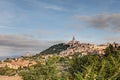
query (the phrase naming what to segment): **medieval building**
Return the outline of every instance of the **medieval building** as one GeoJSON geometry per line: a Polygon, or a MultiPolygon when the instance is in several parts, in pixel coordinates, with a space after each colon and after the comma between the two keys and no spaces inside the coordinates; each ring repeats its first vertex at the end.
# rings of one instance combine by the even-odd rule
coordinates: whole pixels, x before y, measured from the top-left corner
{"type": "Polygon", "coordinates": [[[67,50],[61,52],[60,55],[63,56],[73,55],[78,52],[82,53],[81,54],[81,55],[94,54],[98,54],[102,55],[106,53],[104,52],[106,48],[108,45],[97,45],[86,43],[81,43],[75,39],[74,35],[73,38],[70,42],[67,43],[70,47],[67,48],[67,50]]]}

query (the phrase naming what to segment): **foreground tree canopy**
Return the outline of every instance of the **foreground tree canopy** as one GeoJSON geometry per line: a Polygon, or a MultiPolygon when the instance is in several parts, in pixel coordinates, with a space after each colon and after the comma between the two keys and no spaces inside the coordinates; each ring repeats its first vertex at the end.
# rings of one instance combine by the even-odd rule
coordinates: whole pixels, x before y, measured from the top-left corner
{"type": "Polygon", "coordinates": [[[81,58],[77,57],[73,57],[75,58],[71,61],[69,71],[72,77],[71,76],[71,80],[73,79],[74,80],[74,79],[77,80],[120,80],[120,51],[116,48],[114,48],[111,44],[106,50],[106,55],[102,56],[96,55],[97,54],[93,55],[88,55],[81,58]]]}

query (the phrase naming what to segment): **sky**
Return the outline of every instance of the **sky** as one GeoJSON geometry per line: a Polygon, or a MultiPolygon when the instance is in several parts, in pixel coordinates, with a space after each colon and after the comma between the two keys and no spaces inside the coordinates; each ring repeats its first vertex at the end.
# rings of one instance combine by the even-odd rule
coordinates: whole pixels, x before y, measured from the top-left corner
{"type": "Polygon", "coordinates": [[[74,35],[78,41],[83,42],[98,44],[101,44],[109,42],[119,42],[120,40],[120,4],[120,0],[0,0],[0,56],[24,55],[27,52],[31,52],[29,53],[34,54],[41,52],[40,51],[44,50],[52,45],[59,43],[66,42],[70,41],[74,35]]]}

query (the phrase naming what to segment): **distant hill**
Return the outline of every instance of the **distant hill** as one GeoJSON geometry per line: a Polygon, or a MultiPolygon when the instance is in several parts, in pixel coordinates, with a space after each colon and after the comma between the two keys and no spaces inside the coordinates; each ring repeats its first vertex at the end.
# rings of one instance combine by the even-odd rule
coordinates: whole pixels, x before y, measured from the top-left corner
{"type": "Polygon", "coordinates": [[[8,58],[17,58],[21,56],[19,55],[16,55],[12,56],[0,56],[0,60],[4,60],[8,58]]]}
{"type": "Polygon", "coordinates": [[[39,53],[42,54],[58,54],[62,51],[66,50],[66,49],[70,46],[64,43],[62,43],[54,45],[47,49],[39,53]]]}

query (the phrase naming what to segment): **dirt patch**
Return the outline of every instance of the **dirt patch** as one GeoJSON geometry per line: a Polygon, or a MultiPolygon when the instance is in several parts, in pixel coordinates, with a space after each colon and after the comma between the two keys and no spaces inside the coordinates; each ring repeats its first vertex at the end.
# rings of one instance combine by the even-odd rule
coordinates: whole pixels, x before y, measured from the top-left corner
{"type": "Polygon", "coordinates": [[[0,80],[21,80],[23,79],[19,76],[0,76],[0,80]]]}

